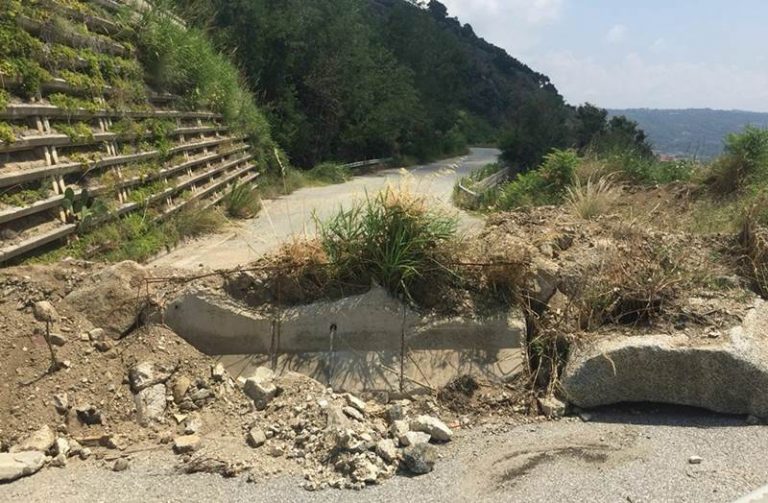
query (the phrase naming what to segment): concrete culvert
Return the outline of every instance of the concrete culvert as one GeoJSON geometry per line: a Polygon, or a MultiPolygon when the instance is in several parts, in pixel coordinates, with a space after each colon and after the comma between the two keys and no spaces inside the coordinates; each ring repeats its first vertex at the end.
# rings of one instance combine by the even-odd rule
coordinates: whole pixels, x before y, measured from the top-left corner
{"type": "Polygon", "coordinates": [[[384,289],[374,288],[364,294],[277,310],[268,305],[258,308],[249,307],[218,291],[197,289],[188,290],[168,305],[165,312],[165,322],[176,332],[201,351],[210,355],[225,355],[222,360],[232,375],[247,375],[250,369],[275,362],[281,371],[298,371],[340,389],[354,391],[439,389],[456,377],[464,374],[497,380],[517,375],[522,369],[520,346],[525,334],[525,320],[521,311],[515,308],[488,316],[471,318],[422,316],[388,294],[384,289]]]}

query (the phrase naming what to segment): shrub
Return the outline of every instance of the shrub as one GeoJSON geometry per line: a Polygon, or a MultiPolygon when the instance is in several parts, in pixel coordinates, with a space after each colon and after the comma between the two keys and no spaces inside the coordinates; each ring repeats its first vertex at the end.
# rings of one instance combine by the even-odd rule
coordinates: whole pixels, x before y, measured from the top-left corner
{"type": "Polygon", "coordinates": [[[259,199],[255,192],[254,187],[250,184],[238,184],[236,181],[230,188],[223,201],[223,206],[229,216],[236,218],[250,218],[256,215],[262,207],[259,199]]]}
{"type": "Polygon", "coordinates": [[[751,281],[756,291],[768,300],[768,226],[768,211],[765,206],[766,202],[764,197],[758,204],[754,204],[744,215],[742,221],[742,227],[739,239],[742,249],[742,262],[747,276],[751,281]]]}
{"type": "Polygon", "coordinates": [[[515,179],[501,188],[498,203],[499,209],[511,209],[523,206],[534,206],[561,203],[567,188],[573,179],[580,161],[576,152],[572,150],[556,150],[545,156],[544,161],[537,170],[518,175],[515,179]]]}
{"type": "Polygon", "coordinates": [[[321,183],[336,184],[345,182],[350,179],[352,175],[350,169],[335,163],[323,163],[307,171],[305,175],[309,180],[321,183]]]}
{"type": "Polygon", "coordinates": [[[426,281],[453,276],[445,255],[445,247],[456,238],[457,220],[430,208],[426,200],[403,189],[397,190],[389,188],[374,197],[347,210],[343,209],[329,220],[319,225],[321,240],[327,256],[334,268],[334,275],[342,282],[360,285],[370,285],[372,280],[381,285],[393,294],[414,301],[411,290],[415,280],[426,281]]]}
{"type": "Polygon", "coordinates": [[[611,181],[610,177],[606,176],[593,181],[592,178],[587,179],[586,183],[582,183],[578,178],[575,178],[574,184],[567,188],[567,193],[565,197],[566,202],[572,212],[582,218],[588,220],[605,213],[614,205],[620,195],[620,191],[611,181]]]}
{"type": "Polygon", "coordinates": [[[14,131],[11,125],[5,122],[0,122],[0,143],[4,143],[9,144],[15,142],[15,136],[14,131]]]}
{"type": "Polygon", "coordinates": [[[761,129],[749,126],[743,132],[730,134],[726,137],[724,154],[712,165],[713,174],[711,184],[715,193],[722,195],[728,195],[742,189],[749,184],[768,182],[768,129],[761,129]]]}

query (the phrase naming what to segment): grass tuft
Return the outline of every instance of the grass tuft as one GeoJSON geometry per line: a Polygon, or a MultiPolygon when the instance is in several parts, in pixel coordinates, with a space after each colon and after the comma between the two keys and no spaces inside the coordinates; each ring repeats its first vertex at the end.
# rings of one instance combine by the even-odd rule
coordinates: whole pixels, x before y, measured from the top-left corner
{"type": "Polygon", "coordinates": [[[618,199],[620,195],[620,189],[614,185],[610,177],[606,176],[593,181],[591,177],[584,183],[577,178],[574,179],[574,184],[566,189],[565,203],[569,208],[572,213],[586,220],[589,220],[606,213],[611,209],[618,199]]]}
{"type": "Polygon", "coordinates": [[[250,184],[238,184],[236,181],[230,188],[222,203],[224,208],[229,216],[242,219],[251,218],[258,214],[261,208],[261,202],[256,193],[254,187],[250,184]]]}

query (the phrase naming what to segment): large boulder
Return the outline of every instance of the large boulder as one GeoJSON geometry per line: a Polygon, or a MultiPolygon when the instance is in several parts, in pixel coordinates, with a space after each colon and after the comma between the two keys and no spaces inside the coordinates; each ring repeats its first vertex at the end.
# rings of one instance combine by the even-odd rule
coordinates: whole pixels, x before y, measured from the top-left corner
{"type": "Polygon", "coordinates": [[[748,311],[741,325],[734,327],[719,337],[680,335],[654,335],[640,336],[612,335],[578,344],[572,350],[562,377],[562,386],[567,399],[575,405],[585,408],[622,402],[658,402],[701,407],[717,412],[768,417],[768,304],[759,300],[753,309],[748,311]]]}
{"type": "Polygon", "coordinates": [[[105,268],[96,273],[85,281],[65,298],[65,302],[75,310],[83,314],[91,323],[104,329],[107,335],[114,339],[118,339],[125,335],[136,323],[139,317],[145,310],[147,306],[147,290],[146,279],[150,276],[148,271],[140,265],[131,261],[126,261],[105,268]]]}
{"type": "Polygon", "coordinates": [[[15,453],[0,453],[0,482],[10,482],[22,477],[34,474],[41,469],[45,462],[45,454],[38,451],[27,451],[15,453]]]}

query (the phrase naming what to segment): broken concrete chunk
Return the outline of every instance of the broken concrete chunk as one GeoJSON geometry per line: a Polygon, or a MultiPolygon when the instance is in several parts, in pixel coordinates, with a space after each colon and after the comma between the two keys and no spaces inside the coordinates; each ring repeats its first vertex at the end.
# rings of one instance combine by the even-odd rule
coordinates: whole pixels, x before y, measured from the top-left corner
{"type": "Polygon", "coordinates": [[[0,453],[0,482],[10,482],[25,476],[32,475],[41,469],[45,462],[45,453],[37,451],[27,451],[15,453],[0,453]]]}
{"type": "Polygon", "coordinates": [[[417,475],[424,474],[431,472],[437,459],[438,455],[436,447],[427,443],[419,443],[405,449],[403,453],[403,462],[408,470],[412,473],[417,475]]]}
{"type": "Polygon", "coordinates": [[[20,443],[10,449],[11,452],[34,451],[47,452],[54,444],[56,439],[56,435],[48,425],[44,425],[44,426],[22,439],[20,443]]]}
{"type": "Polygon", "coordinates": [[[277,395],[277,387],[272,382],[261,382],[252,378],[246,380],[244,387],[244,393],[252,399],[258,409],[264,409],[269,402],[277,395]]]}
{"type": "Polygon", "coordinates": [[[177,454],[191,453],[199,449],[201,445],[201,438],[197,435],[185,435],[174,438],[173,449],[177,454]]]}
{"type": "Polygon", "coordinates": [[[392,439],[381,439],[376,445],[376,454],[383,459],[386,463],[393,463],[397,458],[398,452],[395,443],[392,439]]]}
{"type": "Polygon", "coordinates": [[[422,432],[410,431],[400,436],[399,439],[400,444],[405,447],[417,445],[423,443],[428,443],[432,437],[428,433],[422,432]]]}
{"type": "Polygon", "coordinates": [[[145,389],[134,395],[134,399],[138,416],[138,422],[142,425],[146,425],[151,421],[162,421],[166,407],[166,389],[164,384],[156,384],[145,389]]]}
{"type": "Polygon", "coordinates": [[[212,369],[211,373],[213,381],[219,382],[223,382],[226,377],[226,371],[222,363],[217,363],[212,369]]]}
{"type": "Polygon", "coordinates": [[[247,440],[248,444],[252,447],[257,448],[263,445],[267,441],[266,435],[262,429],[258,428],[252,428],[247,435],[247,440]]]}
{"type": "Polygon", "coordinates": [[[398,439],[410,431],[410,428],[408,422],[401,420],[395,420],[392,424],[389,429],[390,434],[395,438],[398,439]]]}
{"type": "Polygon", "coordinates": [[[366,403],[360,399],[349,393],[348,392],[345,396],[346,401],[348,405],[356,409],[361,413],[364,413],[366,409],[366,403]]]}
{"type": "Polygon", "coordinates": [[[452,430],[445,425],[442,421],[434,417],[426,415],[422,415],[410,422],[410,430],[427,433],[431,436],[432,439],[441,442],[447,442],[451,440],[453,434],[452,430]]]}
{"type": "Polygon", "coordinates": [[[149,387],[157,384],[166,382],[170,377],[170,373],[160,370],[153,362],[142,362],[133,366],[129,371],[129,381],[133,392],[137,393],[149,387]]]}
{"type": "Polygon", "coordinates": [[[172,391],[175,403],[181,403],[184,399],[185,396],[191,385],[191,381],[188,377],[184,376],[179,376],[173,384],[172,391]]]}

